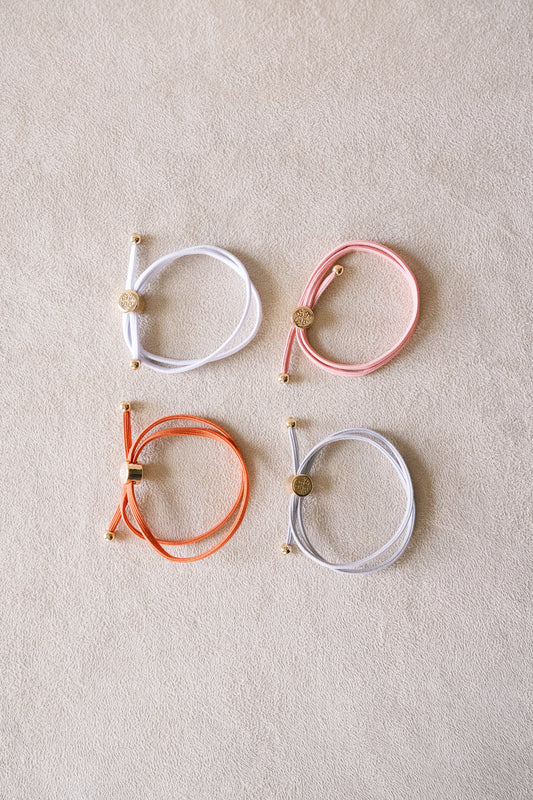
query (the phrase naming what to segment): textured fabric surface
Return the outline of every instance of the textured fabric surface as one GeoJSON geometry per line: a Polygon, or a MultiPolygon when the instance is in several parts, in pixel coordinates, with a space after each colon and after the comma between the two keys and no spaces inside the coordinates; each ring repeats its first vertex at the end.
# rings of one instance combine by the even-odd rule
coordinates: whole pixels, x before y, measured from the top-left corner
{"type": "MultiPolygon", "coordinates": [[[[530,415],[531,226],[529,2],[439,0],[248,2],[241,0],[124,2],[4,0],[0,8],[2,39],[2,383],[2,539],[0,796],[7,800],[173,798],[524,800],[531,796],[530,415]],[[228,545],[210,559],[183,567],[166,562],[129,534],[107,544],[103,535],[119,497],[118,467],[122,457],[120,400],[132,400],[134,432],[165,413],[191,413],[212,418],[235,436],[251,472],[251,502],[243,525],[228,545]],[[297,416],[302,452],[341,427],[369,426],[389,437],[406,459],[414,481],[418,514],[412,541],[401,562],[383,573],[361,578],[331,574],[297,554],[285,557],[278,550],[286,536],[290,450],[283,420],[297,416]],[[241,257],[263,300],[265,321],[253,344],[233,358],[175,378],[129,369],[116,301],[126,276],[129,233],[142,232],[141,266],[180,247],[210,242],[241,257]],[[377,240],[397,251],[413,269],[422,292],[420,325],[405,350],[381,371],[356,380],[319,372],[295,350],[289,387],[276,382],[290,314],[313,268],[330,249],[350,238],[377,240]]],[[[369,552],[402,516],[402,492],[392,469],[368,448],[348,443],[326,451],[317,463],[316,491],[306,507],[306,523],[326,555],[347,559],[369,552]]],[[[235,488],[235,466],[224,449],[211,441],[164,442],[147,452],[147,481],[137,493],[158,536],[195,532],[217,519],[235,488]]],[[[320,301],[311,341],[333,359],[366,359],[395,340],[408,315],[406,287],[388,265],[368,257],[356,257],[320,301]]],[[[204,353],[232,329],[243,298],[238,281],[205,259],[190,259],[149,286],[144,334],[149,345],[183,357],[204,353]]]]}

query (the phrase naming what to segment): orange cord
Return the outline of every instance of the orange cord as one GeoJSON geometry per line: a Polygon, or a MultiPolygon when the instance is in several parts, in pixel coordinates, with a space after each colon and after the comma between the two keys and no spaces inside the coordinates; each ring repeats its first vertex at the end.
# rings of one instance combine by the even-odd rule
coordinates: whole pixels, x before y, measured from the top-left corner
{"type": "Polygon", "coordinates": [[[200,560],[215,552],[228,542],[240,525],[245,513],[249,497],[249,480],[246,466],[236,444],[229,434],[220,427],[202,418],[188,415],[172,415],[164,417],[151,424],[132,442],[130,411],[128,407],[123,410],[123,428],[125,452],[127,462],[135,464],[142,450],[151,442],[166,436],[193,436],[204,437],[219,441],[228,446],[237,457],[241,467],[241,479],[239,492],[235,502],[230,510],[219,523],[204,533],[186,539],[174,540],[160,539],[154,536],[143,517],[135,498],[134,483],[130,481],[123,485],[119,504],[107,532],[113,535],[121,519],[134,534],[144,539],[161,555],[168,560],[182,562],[191,562],[200,560]],[[235,515],[237,515],[229,530],[220,541],[203,553],[187,557],[172,556],[163,546],[171,546],[188,544],[199,541],[217,532],[235,515]],[[155,432],[144,438],[154,428],[166,422],[184,420],[200,423],[208,427],[169,427],[155,432]],[[138,528],[134,525],[127,515],[128,505],[138,528]]]}

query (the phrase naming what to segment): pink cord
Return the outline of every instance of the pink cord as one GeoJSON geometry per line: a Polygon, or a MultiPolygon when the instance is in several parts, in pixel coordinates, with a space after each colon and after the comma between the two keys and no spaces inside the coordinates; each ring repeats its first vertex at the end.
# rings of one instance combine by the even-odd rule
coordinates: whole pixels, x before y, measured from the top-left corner
{"type": "Polygon", "coordinates": [[[403,348],[413,333],[418,319],[419,309],[419,294],[415,277],[409,268],[399,256],[385,246],[376,243],[361,241],[355,241],[342,244],[323,259],[310,278],[301,297],[299,305],[313,309],[322,294],[337,276],[334,268],[338,259],[353,252],[368,252],[384,256],[402,271],[409,283],[414,304],[414,308],[407,330],[393,347],[375,359],[365,364],[341,364],[327,360],[313,349],[308,341],[306,328],[292,325],[289,332],[283,357],[281,379],[284,383],[288,382],[288,369],[295,336],[305,355],[320,367],[330,372],[340,375],[363,375],[371,373],[386,364],[403,348]]]}

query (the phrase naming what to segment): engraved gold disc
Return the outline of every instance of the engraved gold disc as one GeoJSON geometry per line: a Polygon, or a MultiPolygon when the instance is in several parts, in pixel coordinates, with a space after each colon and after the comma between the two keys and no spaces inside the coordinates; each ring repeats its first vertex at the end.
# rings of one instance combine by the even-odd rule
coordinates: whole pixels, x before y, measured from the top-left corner
{"type": "Polygon", "coordinates": [[[292,490],[296,495],[300,497],[304,497],[310,494],[312,490],[312,481],[309,475],[305,474],[299,474],[293,478],[291,486],[292,490]]]}
{"type": "Polygon", "coordinates": [[[136,291],[132,290],[126,290],[121,293],[118,302],[119,308],[125,313],[135,312],[139,309],[140,305],[140,297],[136,291]]]}
{"type": "Polygon", "coordinates": [[[296,308],[291,317],[293,324],[300,328],[306,328],[310,327],[313,322],[314,318],[314,314],[313,310],[309,307],[305,306],[301,306],[296,308]]]}

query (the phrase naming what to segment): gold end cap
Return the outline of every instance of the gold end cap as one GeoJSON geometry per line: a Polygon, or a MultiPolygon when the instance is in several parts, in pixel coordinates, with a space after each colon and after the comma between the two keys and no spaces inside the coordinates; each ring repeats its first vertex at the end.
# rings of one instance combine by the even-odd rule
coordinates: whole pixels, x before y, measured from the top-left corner
{"type": "Polygon", "coordinates": [[[129,365],[130,369],[134,370],[135,371],[139,369],[140,369],[141,363],[138,359],[134,359],[130,361],[129,365]]]}
{"type": "Polygon", "coordinates": [[[285,421],[285,425],[287,429],[295,428],[296,424],[296,420],[292,417],[290,417],[285,421]]]}
{"type": "Polygon", "coordinates": [[[288,374],[286,373],[280,373],[278,376],[278,381],[283,384],[288,384],[290,379],[288,374]]]}
{"type": "Polygon", "coordinates": [[[107,530],[109,531],[106,531],[105,538],[107,541],[113,541],[115,538],[115,533],[111,531],[107,530]]]}
{"type": "Polygon", "coordinates": [[[133,233],[132,235],[131,233],[130,240],[131,244],[133,244],[137,245],[141,243],[142,239],[141,235],[137,233],[133,233]]]}
{"type": "Polygon", "coordinates": [[[339,276],[343,274],[344,269],[345,268],[341,265],[338,264],[334,266],[333,271],[335,274],[335,275],[339,276]]]}
{"type": "Polygon", "coordinates": [[[121,404],[121,409],[123,412],[130,411],[131,409],[131,403],[127,401],[123,401],[121,404]]]}
{"type": "Polygon", "coordinates": [[[281,553],[286,555],[291,553],[292,552],[292,548],[287,543],[283,543],[281,547],[281,553]]]}

